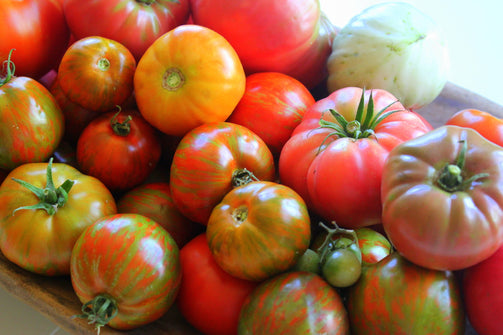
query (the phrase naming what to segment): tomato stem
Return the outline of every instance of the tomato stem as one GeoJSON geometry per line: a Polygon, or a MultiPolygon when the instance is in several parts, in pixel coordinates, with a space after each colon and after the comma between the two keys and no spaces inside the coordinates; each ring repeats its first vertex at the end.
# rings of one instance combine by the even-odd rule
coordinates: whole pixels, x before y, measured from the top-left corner
{"type": "Polygon", "coordinates": [[[245,168],[241,169],[238,169],[233,172],[231,180],[232,187],[236,187],[240,186],[245,185],[253,181],[259,181],[259,179],[250,171],[245,168]]]}
{"type": "Polygon", "coordinates": [[[8,59],[4,61],[3,65],[4,65],[6,73],[5,77],[0,77],[0,86],[4,85],[5,84],[10,81],[10,79],[14,76],[15,72],[15,64],[11,60],[12,52],[16,49],[11,49],[8,56],[8,59]]]}
{"type": "Polygon", "coordinates": [[[180,69],[176,68],[168,68],[163,75],[162,87],[170,91],[175,91],[177,90],[184,85],[185,81],[185,78],[183,74],[180,69]]]}
{"type": "Polygon", "coordinates": [[[328,254],[332,251],[339,249],[344,249],[349,247],[353,244],[358,245],[358,238],[356,233],[354,230],[341,228],[333,221],[334,228],[330,228],[322,222],[319,222],[320,227],[322,227],[327,233],[327,234],[323,242],[320,246],[316,251],[320,256],[320,263],[323,264],[328,254]],[[349,238],[349,241],[341,238],[334,240],[334,236],[338,235],[344,236],[349,238]]]}
{"type": "Polygon", "coordinates": [[[106,58],[100,58],[97,63],[99,69],[103,71],[105,71],[109,69],[110,67],[110,61],[106,58]]]}
{"type": "Polygon", "coordinates": [[[104,294],[100,294],[91,300],[91,301],[84,303],[81,309],[83,314],[72,316],[75,317],[83,318],[87,319],[89,324],[95,324],[98,334],[99,334],[101,327],[106,325],[112,319],[117,315],[118,311],[118,306],[117,302],[113,298],[108,295],[104,294]]]}
{"type": "Polygon", "coordinates": [[[119,110],[118,112],[114,114],[110,121],[110,125],[116,135],[122,136],[124,137],[130,134],[131,129],[130,124],[131,119],[132,121],[132,116],[128,115],[126,119],[122,122],[117,121],[118,116],[121,111],[120,106],[118,106],[119,110]]]}

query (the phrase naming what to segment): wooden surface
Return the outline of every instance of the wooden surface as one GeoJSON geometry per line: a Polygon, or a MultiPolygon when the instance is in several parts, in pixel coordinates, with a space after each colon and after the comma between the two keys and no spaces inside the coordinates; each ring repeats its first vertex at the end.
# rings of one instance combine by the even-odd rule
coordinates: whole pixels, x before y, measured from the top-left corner
{"type": "MultiPolygon", "coordinates": [[[[69,277],[46,277],[33,274],[22,269],[11,263],[0,252],[0,284],[13,295],[37,309],[68,332],[74,334],[96,334],[95,329],[84,320],[71,317],[80,313],[81,304],[73,291],[69,277]]],[[[503,118],[503,107],[480,96],[448,82],[440,96],[433,103],[426,107],[418,110],[433,126],[437,127],[443,124],[453,114],[459,110],[466,108],[473,108],[483,110],[503,118]]],[[[128,332],[120,332],[104,326],[101,331],[102,335],[110,334],[189,335],[198,333],[184,321],[175,306],[164,317],[153,323],[128,332]]],[[[467,334],[476,334],[468,326],[467,334]]]]}

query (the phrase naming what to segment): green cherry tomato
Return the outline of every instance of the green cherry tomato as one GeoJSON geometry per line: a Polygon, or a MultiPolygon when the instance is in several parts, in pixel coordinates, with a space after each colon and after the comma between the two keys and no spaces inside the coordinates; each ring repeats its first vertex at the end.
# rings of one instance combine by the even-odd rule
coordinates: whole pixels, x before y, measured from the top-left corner
{"type": "Polygon", "coordinates": [[[336,249],[328,254],[322,265],[322,275],[328,283],[335,287],[341,288],[350,286],[357,282],[361,274],[362,266],[361,268],[361,263],[356,254],[352,250],[345,248],[347,249],[336,249]]]}

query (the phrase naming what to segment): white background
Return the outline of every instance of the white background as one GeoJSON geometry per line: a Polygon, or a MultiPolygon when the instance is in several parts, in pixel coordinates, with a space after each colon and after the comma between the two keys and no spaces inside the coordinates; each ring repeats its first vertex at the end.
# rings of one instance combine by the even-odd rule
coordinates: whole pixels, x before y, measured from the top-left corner
{"type": "MultiPolygon", "coordinates": [[[[481,95],[503,106],[503,95],[501,87],[503,80],[503,2],[496,0],[409,0],[404,2],[408,2],[433,19],[439,26],[447,42],[450,60],[449,81],[481,95]]],[[[369,0],[320,0],[322,9],[334,24],[339,27],[343,26],[353,17],[369,6],[387,1],[369,0]]]]}

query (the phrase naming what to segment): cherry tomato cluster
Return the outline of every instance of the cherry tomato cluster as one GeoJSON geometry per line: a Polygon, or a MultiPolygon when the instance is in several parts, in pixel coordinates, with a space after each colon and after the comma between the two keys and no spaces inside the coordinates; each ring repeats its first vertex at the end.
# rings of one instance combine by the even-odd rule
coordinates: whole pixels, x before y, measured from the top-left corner
{"type": "Polygon", "coordinates": [[[490,113],[474,109],[461,110],[436,129],[416,111],[405,108],[392,93],[378,88],[345,87],[330,93],[326,92],[327,63],[337,31],[321,11],[317,0],[248,1],[206,0],[29,0],[1,3],[0,17],[10,29],[0,28],[0,56],[4,62],[0,82],[0,250],[9,261],[40,276],[68,275],[83,310],[77,314],[99,328],[105,326],[123,330],[138,328],[162,318],[174,305],[192,330],[206,334],[416,334],[419,327],[423,333],[463,334],[467,315],[479,334],[495,334],[497,316],[488,317],[483,306],[488,303],[503,308],[496,277],[502,280],[503,218],[503,122],[490,113]],[[19,16],[32,23],[33,30],[21,30],[19,16]],[[494,293],[494,300],[477,300],[488,291],[494,293]]]}

